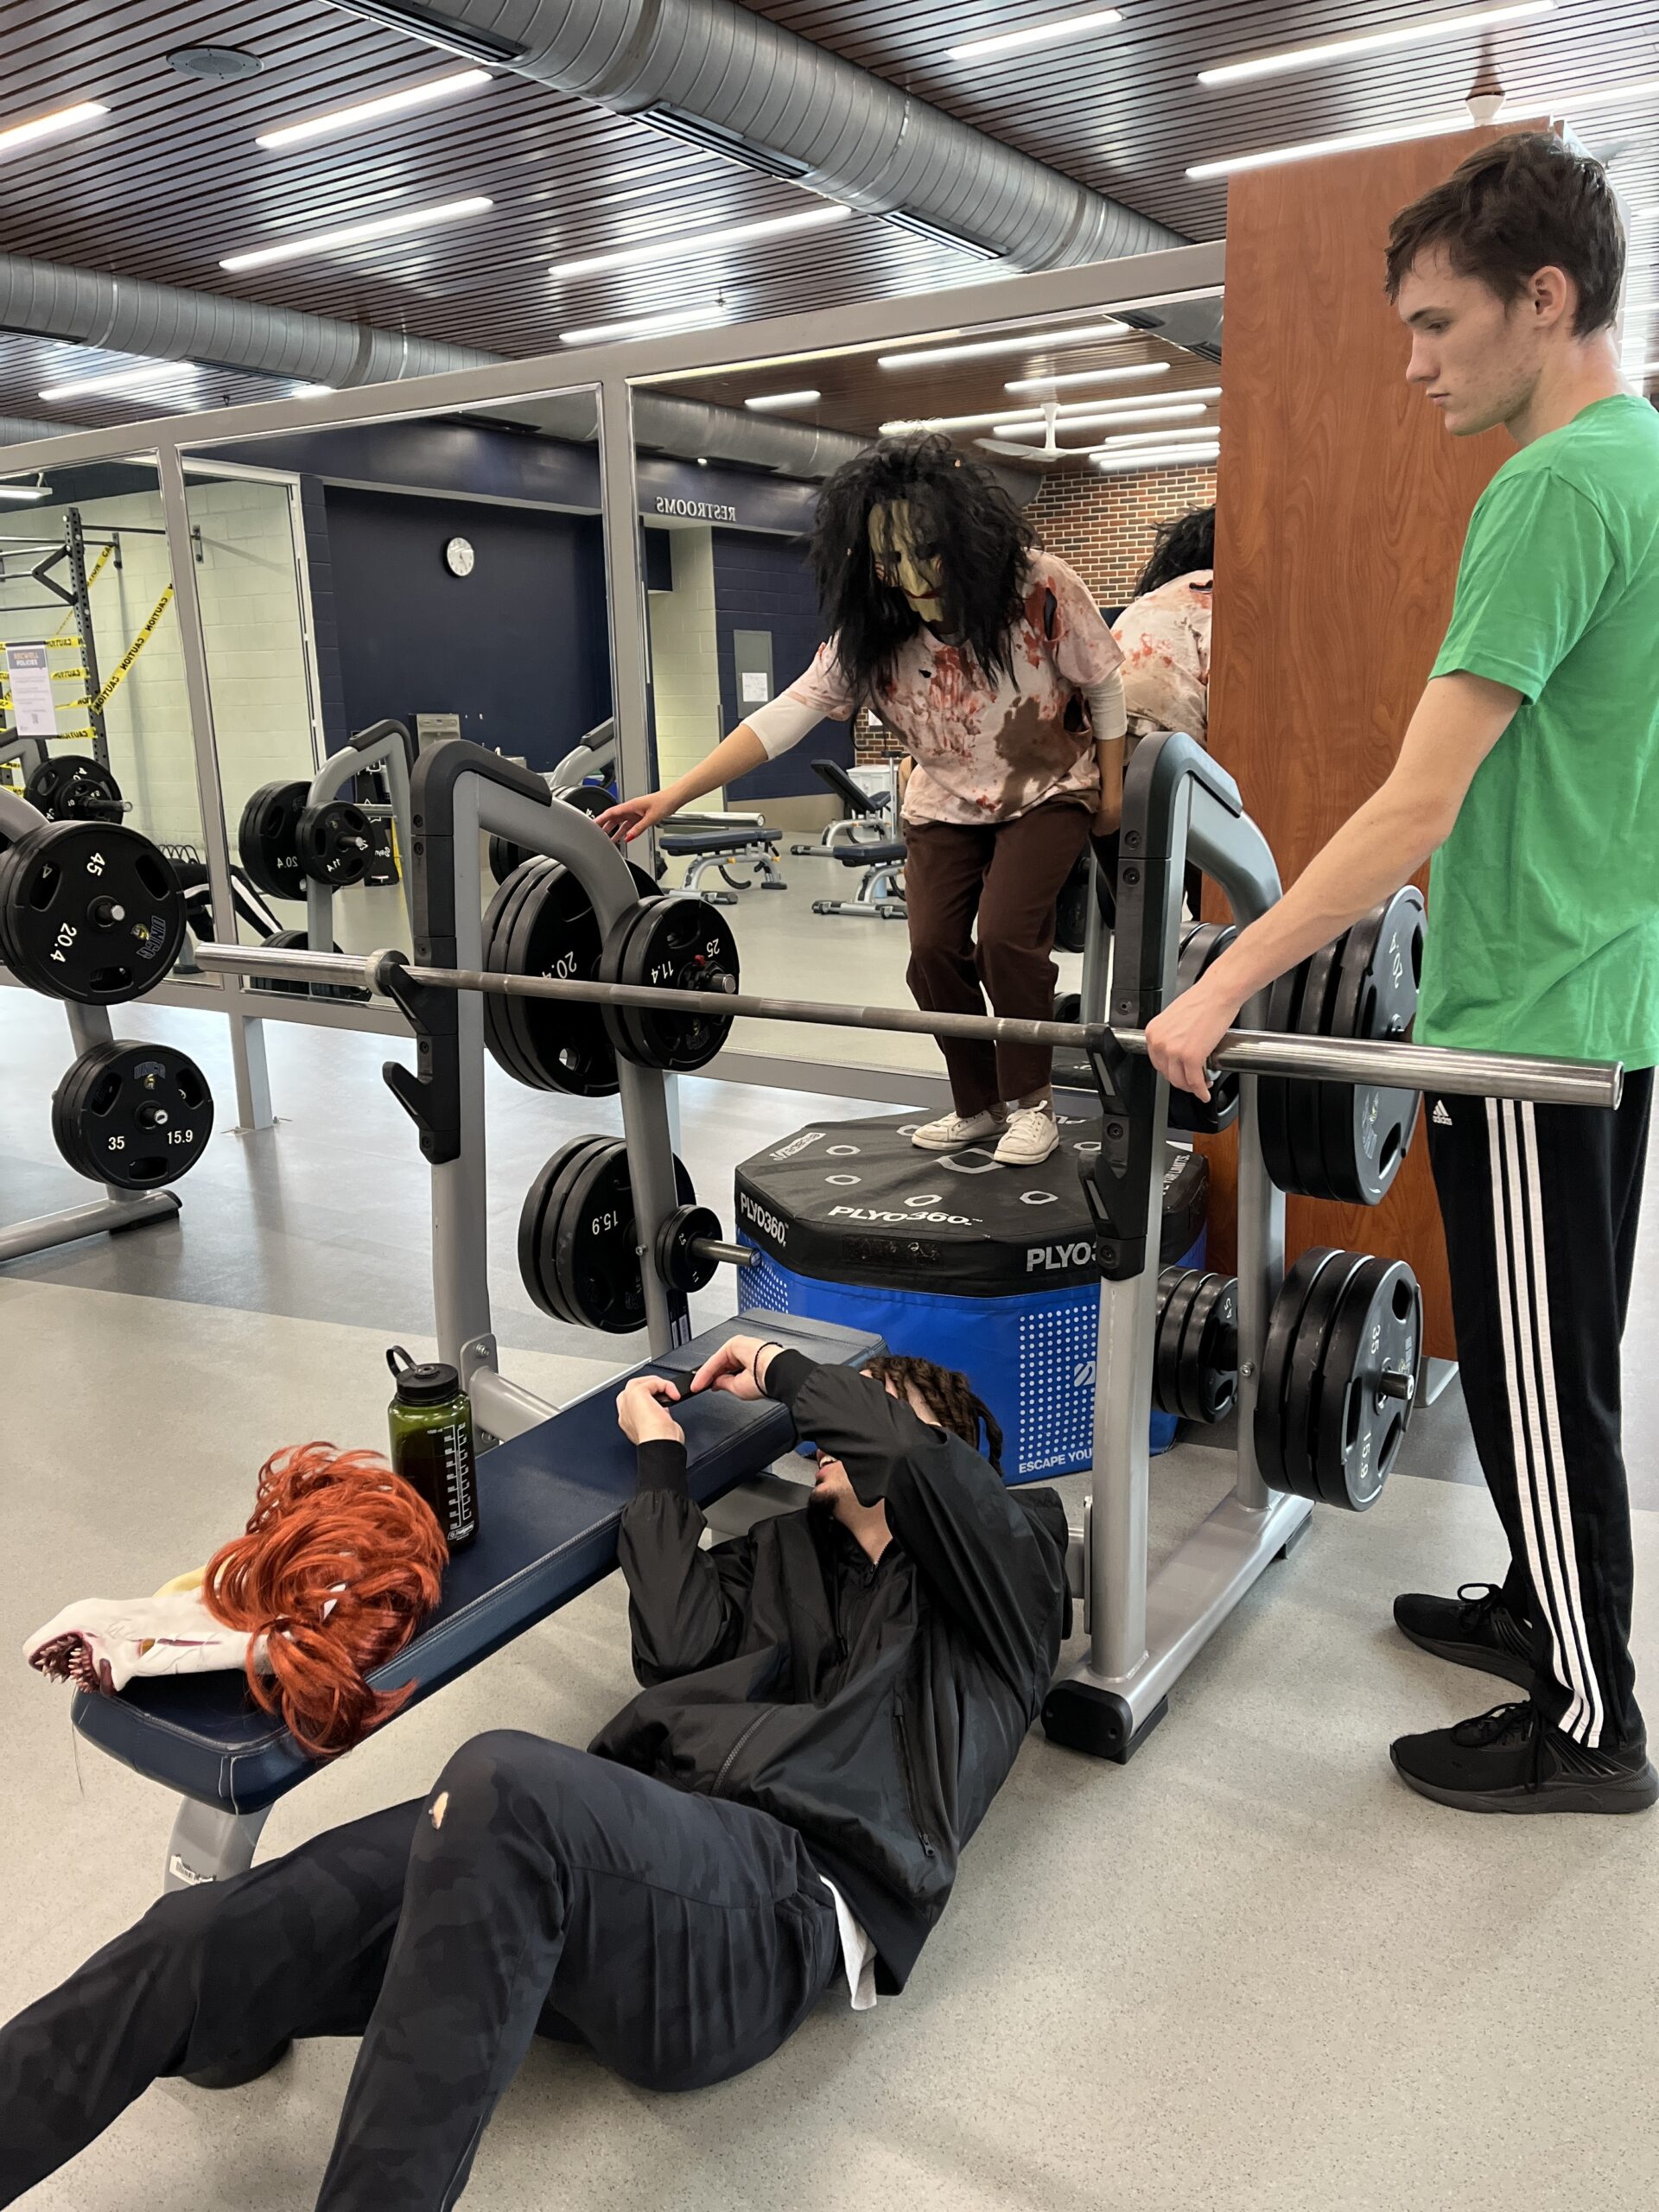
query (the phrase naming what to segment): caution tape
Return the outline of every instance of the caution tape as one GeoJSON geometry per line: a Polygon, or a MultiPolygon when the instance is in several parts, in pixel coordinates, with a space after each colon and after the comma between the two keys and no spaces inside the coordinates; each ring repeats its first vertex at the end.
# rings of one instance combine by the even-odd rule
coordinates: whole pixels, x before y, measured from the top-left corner
{"type": "MultiPolygon", "coordinates": [[[[79,635],[63,635],[43,639],[31,639],[15,641],[19,644],[39,644],[49,650],[79,649],[83,642],[79,635]]],[[[10,642],[0,639],[0,651],[10,651],[10,642]]]]}
{"type": "Polygon", "coordinates": [[[92,569],[86,575],[87,589],[95,582],[111,557],[114,550],[113,542],[105,543],[92,569]]]}
{"type": "Polygon", "coordinates": [[[100,714],[111,697],[124,680],[158,626],[174,595],[175,588],[170,582],[163,592],[150,615],[137,634],[120,661],[90,702],[91,712],[100,714]]]}

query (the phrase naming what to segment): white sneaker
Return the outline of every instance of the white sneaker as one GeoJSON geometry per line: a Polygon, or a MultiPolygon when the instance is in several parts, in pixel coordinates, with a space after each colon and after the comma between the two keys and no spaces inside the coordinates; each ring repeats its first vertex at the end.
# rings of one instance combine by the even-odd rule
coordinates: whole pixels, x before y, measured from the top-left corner
{"type": "Polygon", "coordinates": [[[1033,1166],[1046,1160],[1059,1144],[1058,1127],[1052,1104],[1015,1109],[1010,1116],[1005,1133],[994,1154],[997,1162],[1005,1166],[1033,1166]]]}
{"type": "Polygon", "coordinates": [[[918,1127],[912,1135],[912,1144],[925,1150],[943,1152],[957,1149],[1001,1134],[1006,1125],[1006,1116],[994,1109],[988,1109],[968,1117],[953,1112],[939,1119],[918,1127]]]}

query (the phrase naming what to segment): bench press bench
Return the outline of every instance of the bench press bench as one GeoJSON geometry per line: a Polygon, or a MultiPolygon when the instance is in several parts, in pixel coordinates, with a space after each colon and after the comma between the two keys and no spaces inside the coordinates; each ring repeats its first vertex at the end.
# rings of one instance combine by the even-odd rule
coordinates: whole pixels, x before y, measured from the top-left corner
{"type": "Polygon", "coordinates": [[[659,852],[670,858],[683,858],[690,862],[682,888],[714,904],[736,905],[736,892],[751,886],[732,872],[734,868],[751,868],[760,889],[783,891],[788,887],[776,864],[782,833],[761,823],[734,821],[721,824],[664,829],[658,840],[659,852]],[[728,889],[703,888],[701,879],[710,868],[717,869],[728,889]]]}
{"type": "MultiPolygon", "coordinates": [[[[448,1566],[440,1605],[408,1646],[369,1678],[378,1691],[416,1684],[411,1705],[429,1695],[598,1582],[615,1567],[620,1512],[636,1491],[636,1451],[617,1427],[613,1396],[631,1374],[692,1371],[734,1334],[762,1334],[824,1362],[859,1366],[885,1349],[879,1336],[813,1320],[744,1313],[677,1349],[671,1361],[648,1361],[626,1370],[478,1460],[479,1538],[448,1566]]],[[[317,1768],[280,1722],[255,1705],[239,1671],[167,1679],[137,1678],[118,1696],[78,1692],[73,1701],[73,1724],[85,1738],[138,1773],[179,1793],[182,1800],[168,1847],[164,1885],[169,1891],[245,1871],[271,1806],[317,1768]]],[[[705,1507],[790,1451],[795,1439],[791,1421],[782,1406],[709,1391],[676,1410],[687,1438],[690,1495],[705,1507]]]]}
{"type": "Polygon", "coordinates": [[[906,919],[907,904],[899,881],[906,858],[906,845],[901,838],[881,842],[838,845],[829,855],[844,867],[861,868],[864,872],[853,899],[814,899],[811,909],[816,914],[874,914],[883,918],[906,919]]]}

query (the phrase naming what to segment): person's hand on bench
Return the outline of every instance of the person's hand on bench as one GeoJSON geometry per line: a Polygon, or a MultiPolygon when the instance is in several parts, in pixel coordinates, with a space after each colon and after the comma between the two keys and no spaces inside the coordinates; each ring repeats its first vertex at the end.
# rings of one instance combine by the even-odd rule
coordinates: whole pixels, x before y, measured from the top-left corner
{"type": "Polygon", "coordinates": [[[637,1446],[656,1440],[684,1443],[684,1433],[668,1409],[682,1397],[678,1386],[666,1376],[646,1374],[632,1378],[619,1395],[616,1402],[618,1421],[624,1435],[637,1446]]]}

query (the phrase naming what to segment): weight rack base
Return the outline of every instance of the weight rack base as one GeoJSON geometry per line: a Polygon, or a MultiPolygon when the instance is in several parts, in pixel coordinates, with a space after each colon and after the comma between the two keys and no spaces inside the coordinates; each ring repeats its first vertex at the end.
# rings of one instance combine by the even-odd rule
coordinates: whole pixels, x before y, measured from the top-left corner
{"type": "Polygon", "coordinates": [[[153,1221],[174,1218],[181,1211],[181,1199],[173,1191],[154,1191],[117,1198],[106,1198],[26,1221],[0,1230],[0,1263],[95,1235],[137,1227],[153,1221]]]}
{"type": "Polygon", "coordinates": [[[1272,1492],[1265,1510],[1245,1506],[1230,1493],[1169,1557],[1149,1580],[1147,1592],[1147,1656],[1132,1674],[1111,1680],[1097,1674],[1085,1659],[1056,1684],[1045,1705],[1045,1725],[1052,1738],[1097,1756],[1125,1759],[1162,1716],[1170,1688],[1267,1567],[1299,1539],[1313,1513],[1308,1500],[1272,1492]],[[1094,1725],[1069,1732],[1066,1707],[1080,1713],[1085,1696],[1097,1714],[1112,1713],[1111,1743],[1079,1740],[1094,1733],[1094,1725]],[[1049,1706],[1055,1707],[1064,1734],[1049,1726],[1049,1706]]]}

